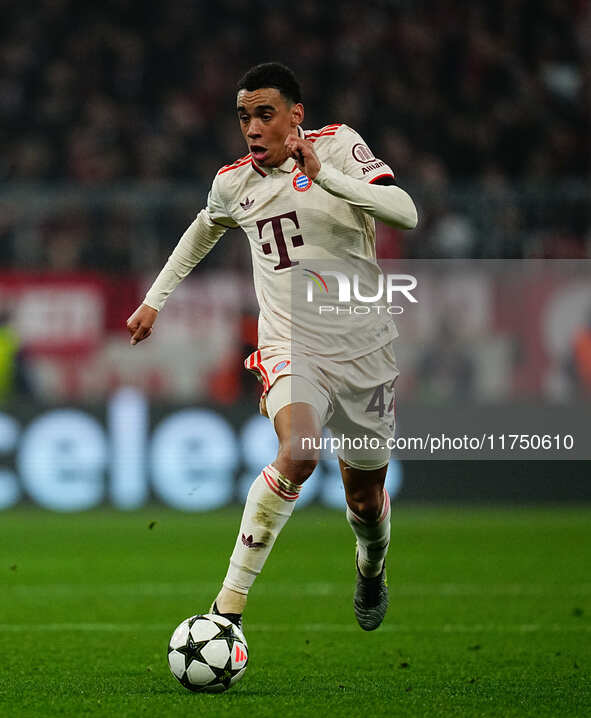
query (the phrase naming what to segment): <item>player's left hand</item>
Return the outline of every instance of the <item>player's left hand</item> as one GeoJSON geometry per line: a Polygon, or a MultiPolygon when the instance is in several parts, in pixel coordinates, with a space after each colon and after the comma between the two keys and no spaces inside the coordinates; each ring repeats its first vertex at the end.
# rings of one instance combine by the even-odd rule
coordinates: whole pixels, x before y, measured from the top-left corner
{"type": "Polygon", "coordinates": [[[126,325],[131,336],[130,343],[133,346],[147,338],[152,334],[152,328],[158,314],[157,310],[147,305],[142,303],[128,319],[126,325]]]}
{"type": "Polygon", "coordinates": [[[285,141],[285,145],[290,155],[296,162],[298,168],[308,177],[313,181],[320,171],[321,165],[320,161],[315,151],[313,144],[309,141],[294,135],[288,135],[285,141]]]}

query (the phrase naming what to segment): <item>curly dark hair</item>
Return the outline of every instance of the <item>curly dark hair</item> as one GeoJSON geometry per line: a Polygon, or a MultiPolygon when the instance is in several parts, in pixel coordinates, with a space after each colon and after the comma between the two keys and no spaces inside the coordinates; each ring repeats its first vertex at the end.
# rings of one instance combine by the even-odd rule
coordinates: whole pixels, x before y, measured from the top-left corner
{"type": "Polygon", "coordinates": [[[291,103],[298,103],[302,102],[302,95],[300,85],[292,70],[286,66],[278,62],[269,62],[259,64],[250,68],[240,80],[237,85],[237,91],[243,90],[252,91],[262,88],[276,88],[287,101],[291,103]]]}

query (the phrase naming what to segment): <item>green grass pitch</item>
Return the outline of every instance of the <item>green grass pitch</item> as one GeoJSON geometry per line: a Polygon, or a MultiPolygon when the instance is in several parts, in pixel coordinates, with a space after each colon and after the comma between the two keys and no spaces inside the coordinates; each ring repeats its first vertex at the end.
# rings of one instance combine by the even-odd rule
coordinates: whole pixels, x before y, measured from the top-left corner
{"type": "Polygon", "coordinates": [[[356,625],[352,610],[353,570],[353,537],[343,515],[314,508],[297,512],[282,534],[261,577],[255,585],[245,617],[245,630],[250,650],[250,665],[241,683],[223,695],[192,694],[181,687],[169,673],[166,658],[167,641],[173,629],[184,617],[207,610],[225,570],[240,516],[237,508],[204,515],[178,514],[158,506],[132,515],[105,510],[79,515],[56,515],[29,508],[0,514],[0,716],[30,716],[294,716],[492,716],[578,717],[591,715],[591,507],[533,508],[427,508],[394,506],[391,550],[388,565],[392,605],[381,629],[365,634],[356,625]]]}

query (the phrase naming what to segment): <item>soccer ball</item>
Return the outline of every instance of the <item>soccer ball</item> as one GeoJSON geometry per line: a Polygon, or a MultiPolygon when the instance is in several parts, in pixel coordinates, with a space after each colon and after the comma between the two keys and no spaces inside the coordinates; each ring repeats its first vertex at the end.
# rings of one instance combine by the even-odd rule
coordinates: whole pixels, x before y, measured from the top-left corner
{"type": "Polygon", "coordinates": [[[248,661],[248,647],[242,631],[225,617],[214,614],[192,616],[180,623],[171,636],[168,648],[168,664],[173,675],[187,689],[196,692],[223,692],[237,682],[244,674],[248,661]]]}

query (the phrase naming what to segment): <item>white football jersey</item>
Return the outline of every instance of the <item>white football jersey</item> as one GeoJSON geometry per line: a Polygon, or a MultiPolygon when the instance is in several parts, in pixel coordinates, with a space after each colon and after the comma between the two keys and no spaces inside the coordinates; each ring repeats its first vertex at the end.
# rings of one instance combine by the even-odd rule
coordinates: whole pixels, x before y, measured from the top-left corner
{"type": "MultiPolygon", "coordinates": [[[[351,359],[367,354],[390,342],[397,334],[392,318],[386,312],[373,309],[365,313],[369,305],[355,300],[353,282],[357,282],[358,295],[368,297],[376,295],[381,272],[375,259],[375,220],[358,207],[327,192],[299,171],[293,159],[288,159],[278,168],[262,168],[248,155],[220,169],[213,182],[207,204],[207,213],[211,222],[230,228],[240,226],[248,236],[252,257],[255,289],[260,309],[259,324],[259,347],[326,356],[335,359],[351,359]],[[350,286],[350,302],[344,301],[336,273],[347,271],[350,286]]],[[[362,182],[372,183],[384,176],[393,177],[393,172],[383,161],[376,159],[359,134],[345,125],[334,124],[315,131],[298,132],[313,143],[320,161],[362,182]]]]}

